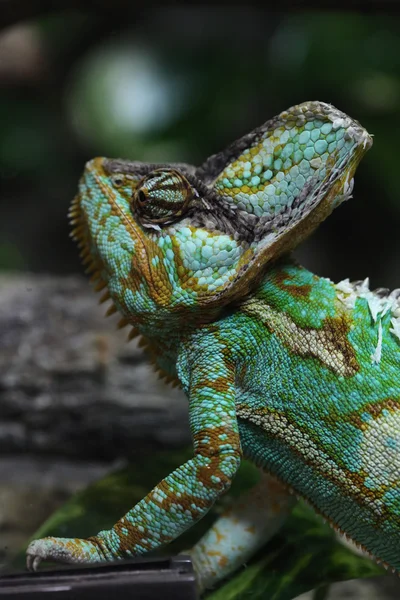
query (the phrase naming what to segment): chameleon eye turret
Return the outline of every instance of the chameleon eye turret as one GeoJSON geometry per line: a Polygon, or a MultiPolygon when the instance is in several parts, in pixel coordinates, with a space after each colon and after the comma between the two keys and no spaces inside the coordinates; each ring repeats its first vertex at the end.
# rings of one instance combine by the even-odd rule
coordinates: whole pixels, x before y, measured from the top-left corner
{"type": "Polygon", "coordinates": [[[142,224],[165,224],[170,223],[182,216],[187,210],[195,193],[188,180],[180,173],[174,169],[164,168],[166,169],[156,169],[144,177],[139,183],[133,194],[132,209],[142,224]]]}

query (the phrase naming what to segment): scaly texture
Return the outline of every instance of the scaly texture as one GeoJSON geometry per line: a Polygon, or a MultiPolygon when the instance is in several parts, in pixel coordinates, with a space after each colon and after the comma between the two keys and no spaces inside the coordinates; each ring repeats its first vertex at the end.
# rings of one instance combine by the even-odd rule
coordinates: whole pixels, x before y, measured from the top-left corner
{"type": "Polygon", "coordinates": [[[203,516],[231,483],[243,454],[256,463],[264,473],[255,489],[225,512],[191,552],[201,590],[213,585],[243,563],[276,530],[292,506],[291,490],[306,499],[338,529],[391,568],[400,570],[400,308],[398,291],[369,290],[368,281],[332,283],[307,271],[290,259],[290,252],[339,204],[350,197],[355,169],[372,142],[367,132],[355,121],[328,104],[309,102],[289,109],[196,168],[183,164],[161,165],[97,158],[87,163],[71,211],[74,233],[97,290],[105,289],[101,300],[112,299],[108,314],[118,310],[122,315],[121,326],[130,324],[155,365],[168,381],[181,383],[188,397],[194,457],[169,475],[113,527],[86,540],[51,538],[33,541],[27,550],[29,567],[36,568],[42,559],[69,562],[94,562],[139,555],[171,541],[203,516]]]}

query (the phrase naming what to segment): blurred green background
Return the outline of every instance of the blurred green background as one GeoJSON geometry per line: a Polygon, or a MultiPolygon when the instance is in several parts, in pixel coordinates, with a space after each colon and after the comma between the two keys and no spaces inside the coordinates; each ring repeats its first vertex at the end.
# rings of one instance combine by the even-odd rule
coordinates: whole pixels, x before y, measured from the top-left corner
{"type": "MultiPolygon", "coordinates": [[[[399,269],[400,255],[400,170],[398,166],[400,135],[400,54],[399,17],[394,13],[312,11],[274,12],[249,6],[214,7],[210,6],[182,7],[142,6],[137,15],[131,6],[128,19],[118,3],[107,12],[70,10],[44,16],[0,30],[0,269],[62,274],[82,272],[77,249],[70,238],[67,212],[86,160],[99,155],[146,161],[184,161],[196,164],[289,106],[308,100],[328,101],[361,122],[374,136],[374,144],[357,170],[353,199],[341,206],[297,252],[298,258],[309,268],[334,280],[371,278],[371,287],[400,287],[399,269]]],[[[30,535],[41,518],[42,499],[17,513],[37,516],[37,524],[23,526],[30,535]]],[[[22,482],[26,476],[19,465],[11,467],[22,482]]],[[[325,562],[326,556],[317,548],[316,552],[325,562]]],[[[83,6],[100,4],[82,0],[83,6]]]]}
{"type": "Polygon", "coordinates": [[[302,101],[318,99],[333,104],[361,122],[374,136],[374,145],[358,169],[353,199],[337,211],[298,252],[299,259],[307,266],[334,279],[371,277],[371,286],[398,287],[400,204],[398,159],[400,131],[400,54],[399,19],[394,14],[316,11],[277,13],[251,7],[172,7],[143,9],[136,19],[124,19],[121,12],[112,17],[74,11],[47,16],[3,30],[0,39],[0,171],[1,175],[0,222],[0,268],[65,273],[81,271],[77,252],[68,235],[67,210],[86,160],[96,155],[151,161],[185,161],[197,164],[285,108],[302,101]]]}

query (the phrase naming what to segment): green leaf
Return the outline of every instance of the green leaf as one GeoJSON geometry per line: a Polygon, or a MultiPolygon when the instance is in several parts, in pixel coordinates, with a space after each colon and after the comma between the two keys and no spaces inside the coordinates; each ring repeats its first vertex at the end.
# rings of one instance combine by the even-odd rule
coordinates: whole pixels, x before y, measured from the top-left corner
{"type": "MultiPolygon", "coordinates": [[[[287,600],[311,589],[316,589],[317,597],[322,600],[329,584],[341,580],[381,575],[384,571],[369,560],[355,554],[338,541],[332,529],[328,526],[304,503],[299,502],[279,534],[267,543],[250,562],[217,589],[206,595],[207,600],[229,600],[252,599],[287,600]]],[[[188,452],[164,451],[156,456],[142,460],[104,478],[76,495],[50,517],[34,535],[32,539],[50,535],[66,537],[86,537],[111,526],[167,474],[192,455],[188,452]]],[[[203,534],[227,504],[257,481],[259,474],[257,469],[248,462],[244,461],[228,494],[197,524],[177,540],[162,550],[161,554],[175,554],[193,545],[203,534]]],[[[17,558],[14,565],[19,567],[24,564],[25,556],[22,552],[17,558]]]]}

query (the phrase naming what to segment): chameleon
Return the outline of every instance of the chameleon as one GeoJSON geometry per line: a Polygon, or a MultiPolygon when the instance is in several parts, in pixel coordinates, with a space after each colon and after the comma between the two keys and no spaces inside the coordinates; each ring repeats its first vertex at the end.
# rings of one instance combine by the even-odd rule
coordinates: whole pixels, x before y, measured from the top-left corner
{"type": "Polygon", "coordinates": [[[206,160],[199,168],[185,163],[154,164],[98,157],[87,162],[69,213],[82,258],[97,291],[103,291],[101,301],[112,300],[107,313],[121,313],[120,326],[128,325],[165,381],[180,384],[187,396],[194,456],[167,476],[111,528],[86,539],[48,537],[31,542],[27,550],[27,568],[36,571],[41,561],[88,564],[139,556],[169,543],[202,518],[230,486],[243,457],[258,465],[261,477],[255,487],[228,507],[190,552],[200,590],[210,589],[246,562],[279,528],[300,496],[331,524],[376,560],[395,571],[400,571],[400,290],[369,289],[369,280],[335,282],[310,272],[293,258],[292,252],[337,207],[352,197],[355,170],[372,143],[372,137],[358,122],[326,102],[308,101],[286,110],[206,160]]]}

